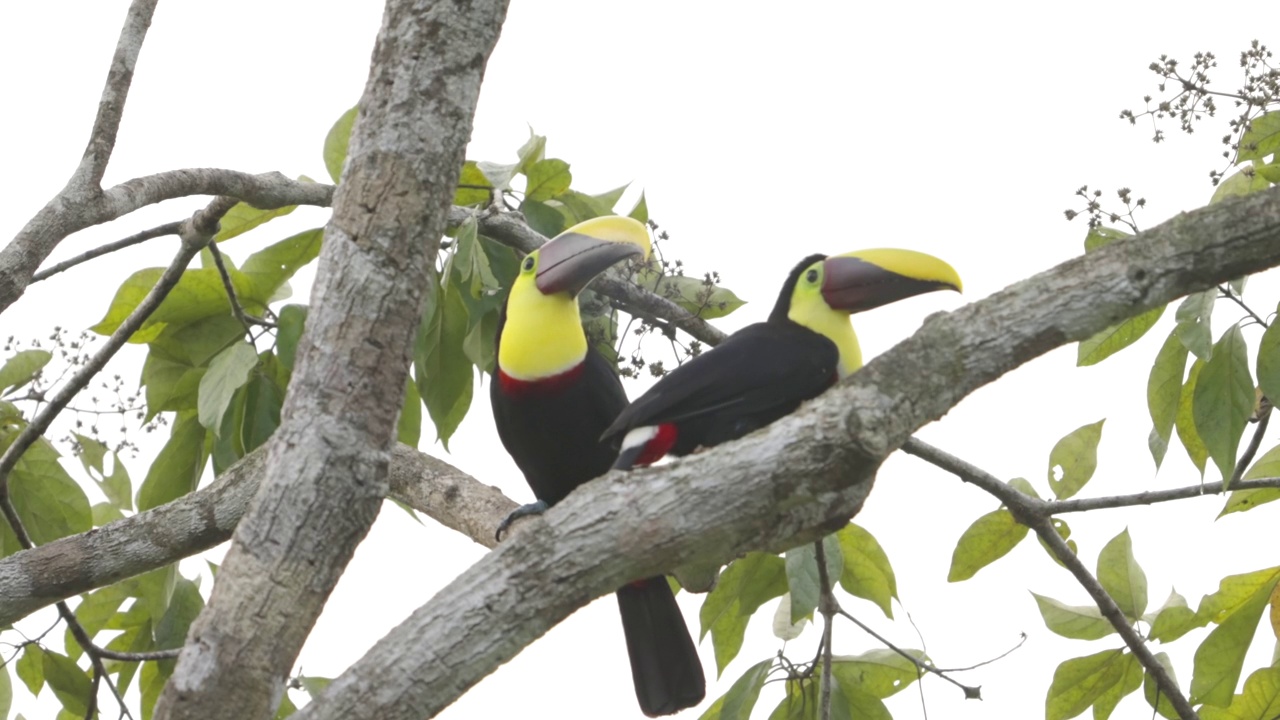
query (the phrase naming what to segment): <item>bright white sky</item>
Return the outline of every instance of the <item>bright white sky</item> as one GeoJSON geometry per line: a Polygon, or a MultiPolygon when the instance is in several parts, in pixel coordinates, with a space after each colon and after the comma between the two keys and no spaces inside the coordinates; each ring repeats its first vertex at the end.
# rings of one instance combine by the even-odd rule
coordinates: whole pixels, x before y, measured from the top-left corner
{"type": "MultiPolygon", "coordinates": [[[[1140,219],[1146,227],[1208,201],[1226,118],[1189,138],[1166,122],[1169,143],[1153,145],[1149,126],[1131,127],[1116,117],[1155,89],[1146,65],[1163,52],[1188,62],[1196,50],[1214,50],[1222,61],[1218,89],[1235,89],[1237,53],[1264,31],[1275,4],[1250,0],[1219,11],[1180,3],[803,3],[793,4],[515,0],[489,66],[468,158],[508,162],[532,128],[549,137],[548,154],[571,162],[575,187],[599,192],[629,181],[646,191],[652,216],[674,236],[666,251],[695,271],[714,269],[749,304],[720,326],[730,329],[764,317],[786,270],[802,255],[893,244],[930,252],[952,261],[966,281],[966,296],[930,295],[855,318],[867,355],[877,354],[915,329],[926,314],[978,299],[1081,252],[1085,225],[1062,220],[1077,186],[1130,187],[1150,201],[1140,219]]],[[[326,131],[362,90],[381,11],[380,3],[225,0],[215,3],[162,2],[144,47],[107,182],[180,167],[210,166],[326,177],[319,151],[326,131]]],[[[1024,649],[960,679],[983,686],[984,702],[964,702],[957,689],[931,678],[924,686],[930,718],[1039,717],[1056,661],[1115,647],[1118,640],[1066,641],[1046,631],[1027,588],[1078,605],[1088,596],[1029,539],[1009,557],[957,586],[944,582],[954,543],[971,520],[995,507],[992,498],[908,457],[890,459],[858,521],[873,531],[895,563],[901,598],[939,665],[964,666],[994,657],[1029,633],[1024,649]]],[[[920,436],[1003,477],[1026,476],[1044,492],[1048,452],[1062,434],[1106,417],[1098,472],[1085,496],[1194,484],[1198,475],[1177,447],[1155,479],[1146,449],[1145,375],[1172,321],[1170,314],[1142,343],[1096,368],[1074,369],[1075,348],[1063,348],[975,394],[920,436]]],[[[9,171],[0,176],[0,238],[10,238],[66,180],[81,154],[127,1],[0,4],[0,126],[9,171]]],[[[468,540],[388,508],[362,545],[298,662],[307,675],[334,676],[485,551],[468,540]]],[[[571,617],[444,712],[449,720],[548,712],[564,718],[638,718],[613,598],[605,598],[571,617]]],[[[1247,551],[1267,528],[1262,518],[1236,516],[1214,523],[1220,500],[1068,518],[1089,566],[1104,543],[1128,525],[1157,607],[1174,584],[1194,604],[1225,574],[1261,569],[1276,561],[1247,551]]],[[[101,260],[31,289],[0,321],[0,335],[37,336],[57,323],[78,330],[97,321],[125,273],[168,262],[173,241],[160,241],[101,260]]],[[[496,441],[486,403],[477,401],[447,455],[438,445],[421,445],[521,501],[532,497],[496,441]]],[[[68,239],[55,259],[190,213],[201,201],[171,203],[68,239]]],[[[707,700],[780,645],[769,633],[770,603],[749,630],[746,647],[707,700]]],[[[321,211],[301,210],[226,249],[239,260],[256,247],[325,220],[321,211]]],[[[906,647],[921,644],[903,612],[891,623],[868,603],[850,599],[847,609],[906,647]]],[[[1185,688],[1202,631],[1172,646],[1177,673],[1185,688]]],[[[876,643],[849,624],[836,630],[837,653],[862,653],[876,643]]],[[[899,720],[924,716],[915,688],[888,701],[899,720]]],[[[1264,316],[1275,306],[1277,291],[1255,280],[1246,299],[1264,316]]],[[[17,685],[16,709],[34,718],[54,714],[48,695],[37,704],[17,685]]],[[[810,630],[789,648],[796,659],[811,659],[818,635],[810,630]]],[[[1122,704],[1115,717],[1148,717],[1149,710],[1136,694],[1122,704]]],[[[136,349],[116,360],[115,371],[135,378],[141,355],[136,349]]],[[[1268,662],[1272,642],[1262,634],[1245,672],[1268,662]]],[[[766,717],[781,694],[776,684],[763,694],[756,715],[766,717]]],[[[700,598],[681,597],[695,633],[700,598]]],[[[35,633],[47,626],[40,614],[19,626],[35,633]]],[[[710,679],[715,668],[709,641],[701,646],[710,679]]],[[[1239,315],[1223,311],[1214,335],[1239,315]]],[[[127,463],[137,479],[150,458],[127,463]]],[[[293,284],[304,303],[309,275],[293,284]]]]}

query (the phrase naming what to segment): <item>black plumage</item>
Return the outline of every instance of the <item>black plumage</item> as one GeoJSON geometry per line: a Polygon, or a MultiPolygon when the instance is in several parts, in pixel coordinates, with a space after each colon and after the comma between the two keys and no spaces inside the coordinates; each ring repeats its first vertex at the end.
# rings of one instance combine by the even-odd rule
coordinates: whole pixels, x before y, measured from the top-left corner
{"type": "MultiPolygon", "coordinates": [[[[609,362],[591,347],[581,365],[553,378],[537,381],[512,381],[495,370],[491,383],[491,400],[495,422],[502,442],[539,500],[553,506],[578,486],[608,471],[618,453],[619,440],[601,441],[600,434],[627,404],[625,392],[609,362]]],[[[705,697],[705,682],[698,654],[666,578],[658,576],[634,582],[616,591],[637,698],[643,712],[650,717],[669,714],[697,704],[705,697]]],[[[505,307],[498,326],[498,344],[506,321],[505,307]]]]}

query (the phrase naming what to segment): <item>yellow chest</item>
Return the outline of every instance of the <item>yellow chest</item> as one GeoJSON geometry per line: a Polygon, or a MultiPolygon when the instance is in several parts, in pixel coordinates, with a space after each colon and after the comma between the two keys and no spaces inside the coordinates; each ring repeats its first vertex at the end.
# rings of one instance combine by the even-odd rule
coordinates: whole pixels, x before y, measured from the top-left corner
{"type": "Polygon", "coordinates": [[[822,304],[815,304],[795,306],[787,316],[793,321],[828,338],[837,346],[839,353],[838,371],[841,380],[861,367],[863,363],[859,344],[847,313],[834,311],[822,304]]]}
{"type": "Polygon", "coordinates": [[[499,346],[498,365],[505,374],[518,380],[533,381],[559,374],[576,366],[584,360],[587,350],[587,341],[582,328],[576,300],[566,295],[544,296],[534,288],[522,288],[518,281],[508,302],[507,319],[502,331],[499,346]]]}

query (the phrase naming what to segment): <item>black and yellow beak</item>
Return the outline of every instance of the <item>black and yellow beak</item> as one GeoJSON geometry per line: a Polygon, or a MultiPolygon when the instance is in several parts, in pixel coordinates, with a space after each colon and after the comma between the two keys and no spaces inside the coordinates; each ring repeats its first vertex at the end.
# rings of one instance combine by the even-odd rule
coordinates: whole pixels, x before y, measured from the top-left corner
{"type": "Polygon", "coordinates": [[[962,284],[957,272],[945,261],[927,254],[910,250],[885,248],[865,250],[829,257],[823,261],[821,294],[827,305],[834,310],[842,310],[852,313],[865,311],[917,295],[940,290],[962,291],[962,284]]]}
{"type": "Polygon", "coordinates": [[[597,276],[613,265],[629,257],[648,257],[650,249],[649,235],[644,225],[634,219],[618,216],[606,216],[585,221],[566,230],[539,249],[535,282],[539,291],[545,295],[563,292],[576,296],[597,276]]]}

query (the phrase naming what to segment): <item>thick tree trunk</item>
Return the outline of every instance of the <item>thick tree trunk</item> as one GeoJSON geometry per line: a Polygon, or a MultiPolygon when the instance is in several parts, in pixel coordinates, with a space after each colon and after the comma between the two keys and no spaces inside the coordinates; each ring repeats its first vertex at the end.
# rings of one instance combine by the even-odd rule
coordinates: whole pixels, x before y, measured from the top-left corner
{"type": "Polygon", "coordinates": [[[326,234],[308,320],[279,428],[268,446],[263,485],[238,526],[206,609],[193,625],[173,675],[156,706],[156,718],[268,718],[274,713],[298,652],[358,543],[366,535],[386,494],[388,465],[422,300],[464,156],[484,68],[505,17],[506,0],[461,1],[388,0],[342,179],[326,234]]]}

